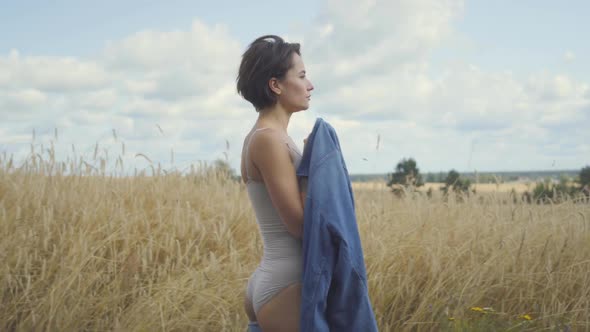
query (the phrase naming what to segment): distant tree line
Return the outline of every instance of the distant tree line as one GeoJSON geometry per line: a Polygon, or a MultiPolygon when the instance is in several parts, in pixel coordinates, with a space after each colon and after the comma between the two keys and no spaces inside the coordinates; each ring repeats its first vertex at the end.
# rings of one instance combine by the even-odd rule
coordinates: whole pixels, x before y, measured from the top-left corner
{"type": "MultiPolygon", "coordinates": [[[[401,196],[407,193],[417,192],[418,188],[424,186],[425,182],[444,184],[440,189],[445,196],[450,193],[461,194],[457,197],[468,196],[477,192],[472,187],[473,179],[463,176],[457,171],[453,169],[446,173],[428,173],[425,178],[421,173],[415,158],[403,158],[397,164],[394,171],[386,175],[387,185],[395,195],[401,196]]],[[[590,200],[590,165],[581,169],[576,179],[563,175],[558,182],[548,179],[537,183],[531,192],[525,191],[521,196],[522,201],[530,203],[542,203],[559,202],[582,195],[586,200],[590,200]]],[[[217,159],[209,169],[218,177],[235,181],[240,181],[240,176],[235,174],[227,160],[217,159]]],[[[477,183],[499,183],[498,178],[492,174],[477,175],[477,183]]],[[[430,197],[432,193],[432,187],[425,192],[430,197]]],[[[375,175],[366,175],[367,179],[375,179],[375,175]]],[[[518,195],[513,192],[515,199],[518,195]]]]}
{"type": "Polygon", "coordinates": [[[581,169],[577,179],[573,181],[567,177],[561,177],[558,183],[554,183],[548,179],[542,182],[537,183],[531,192],[526,191],[523,195],[523,199],[527,202],[546,203],[558,203],[580,195],[585,198],[590,198],[590,166],[587,166],[581,169]]]}
{"type": "MultiPolygon", "coordinates": [[[[562,176],[559,182],[555,183],[549,179],[536,184],[532,192],[525,191],[522,195],[522,200],[529,203],[534,203],[559,202],[567,199],[574,198],[580,195],[587,200],[590,199],[590,166],[585,166],[579,173],[577,179],[573,181],[568,177],[562,176]]],[[[418,187],[424,186],[423,176],[420,172],[416,160],[412,158],[403,158],[397,164],[394,171],[387,175],[387,185],[395,195],[401,196],[410,192],[416,192],[418,187]]],[[[451,192],[465,196],[476,193],[475,189],[472,189],[472,180],[461,176],[459,172],[453,169],[446,173],[428,173],[426,176],[426,182],[440,183],[445,184],[440,188],[445,196],[451,192]]],[[[490,182],[495,183],[499,182],[498,178],[492,175],[483,178],[477,177],[478,182],[483,183],[490,182]]],[[[426,192],[428,196],[432,196],[432,188],[429,188],[426,192]]],[[[517,180],[517,177],[511,180],[517,180]]]]}
{"type": "MultiPolygon", "coordinates": [[[[545,179],[549,178],[557,180],[561,177],[566,176],[574,178],[578,176],[578,171],[566,170],[568,171],[530,171],[508,172],[469,172],[461,174],[461,178],[468,179],[473,182],[482,183],[499,183],[519,181],[527,180],[533,182],[537,181],[540,179],[545,179]]],[[[448,173],[441,171],[439,172],[429,172],[424,174],[425,182],[432,183],[445,183],[448,173]]]]}

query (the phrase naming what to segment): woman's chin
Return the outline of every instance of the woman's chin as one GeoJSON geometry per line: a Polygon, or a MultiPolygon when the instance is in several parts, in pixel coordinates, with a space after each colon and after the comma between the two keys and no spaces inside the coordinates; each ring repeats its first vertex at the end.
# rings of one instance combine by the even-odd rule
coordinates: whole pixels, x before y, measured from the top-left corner
{"type": "Polygon", "coordinates": [[[299,107],[293,112],[297,113],[295,112],[300,112],[305,111],[309,109],[309,105],[303,105],[299,107]]]}

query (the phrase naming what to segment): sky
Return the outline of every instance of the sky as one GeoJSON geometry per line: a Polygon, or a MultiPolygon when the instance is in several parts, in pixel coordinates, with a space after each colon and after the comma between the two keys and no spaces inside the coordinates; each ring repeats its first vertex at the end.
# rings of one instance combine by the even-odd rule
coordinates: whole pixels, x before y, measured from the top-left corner
{"type": "Polygon", "coordinates": [[[146,169],[151,162],[165,169],[185,170],[191,165],[223,159],[238,171],[243,140],[256,121],[257,112],[236,93],[235,80],[241,56],[251,41],[264,34],[278,34],[290,42],[300,42],[303,60],[314,89],[309,110],[292,115],[288,134],[301,146],[319,116],[335,127],[350,174],[390,173],[402,158],[414,158],[422,172],[458,171],[471,172],[580,169],[590,162],[590,43],[584,42],[590,23],[584,16],[590,9],[589,1],[388,0],[294,1],[289,2],[257,1],[244,6],[242,1],[89,1],[0,1],[0,152],[24,161],[34,145],[37,152],[53,145],[58,161],[83,158],[92,164],[97,144],[98,157],[108,157],[110,170],[120,156],[126,171],[146,169]]]}

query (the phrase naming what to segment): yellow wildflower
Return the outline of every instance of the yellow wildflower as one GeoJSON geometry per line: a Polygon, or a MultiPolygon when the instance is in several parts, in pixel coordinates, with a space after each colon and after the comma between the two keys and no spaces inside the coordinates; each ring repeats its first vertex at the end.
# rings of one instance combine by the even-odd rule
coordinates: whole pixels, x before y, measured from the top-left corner
{"type": "Polygon", "coordinates": [[[495,310],[493,308],[489,307],[471,307],[470,310],[475,312],[479,312],[485,314],[495,312],[495,310]]]}
{"type": "Polygon", "coordinates": [[[532,318],[530,315],[526,314],[519,316],[519,318],[529,321],[533,319],[532,318]]]}

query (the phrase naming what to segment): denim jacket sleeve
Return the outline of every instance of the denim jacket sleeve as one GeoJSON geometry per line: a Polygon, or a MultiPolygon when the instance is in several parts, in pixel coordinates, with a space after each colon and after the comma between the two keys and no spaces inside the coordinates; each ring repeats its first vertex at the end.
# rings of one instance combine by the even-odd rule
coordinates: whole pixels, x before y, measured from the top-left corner
{"type": "Polygon", "coordinates": [[[353,193],[336,132],[329,124],[319,118],[316,122],[307,142],[301,163],[297,171],[298,176],[308,177],[307,192],[304,214],[302,294],[301,321],[301,331],[378,331],[368,294],[365,265],[356,219],[353,193]]]}

